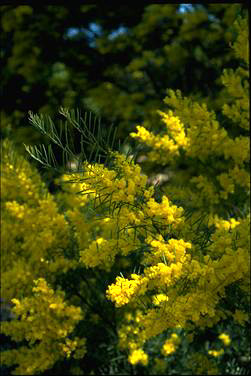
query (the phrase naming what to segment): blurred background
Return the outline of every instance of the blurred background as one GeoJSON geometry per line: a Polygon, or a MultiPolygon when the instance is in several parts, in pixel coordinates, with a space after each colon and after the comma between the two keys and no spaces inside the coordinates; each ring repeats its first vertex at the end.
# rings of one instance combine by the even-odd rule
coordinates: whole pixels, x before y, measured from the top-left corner
{"type": "Polygon", "coordinates": [[[232,25],[238,14],[248,12],[244,4],[133,4],[123,4],[115,9],[110,3],[101,4],[73,5],[66,6],[60,5],[4,5],[0,6],[1,16],[1,57],[2,62],[1,85],[2,94],[1,109],[1,138],[10,137],[21,152],[25,153],[23,143],[30,145],[46,142],[40,134],[28,123],[28,111],[47,114],[56,120],[60,106],[91,111],[102,118],[102,126],[106,127],[113,123],[118,129],[118,135],[122,142],[138,123],[150,128],[157,128],[160,119],[155,110],[165,108],[163,101],[167,88],[180,89],[184,95],[207,102],[208,106],[216,111],[220,108],[224,96],[219,78],[224,68],[234,67],[235,60],[229,47],[233,37],[232,25]]]}

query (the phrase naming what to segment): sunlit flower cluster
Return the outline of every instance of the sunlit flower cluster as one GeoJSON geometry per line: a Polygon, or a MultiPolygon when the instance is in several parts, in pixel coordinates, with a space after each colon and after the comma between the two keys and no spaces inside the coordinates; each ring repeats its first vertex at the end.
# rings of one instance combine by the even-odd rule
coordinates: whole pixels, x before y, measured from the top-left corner
{"type": "Polygon", "coordinates": [[[179,155],[179,147],[188,147],[189,141],[185,133],[184,127],[181,123],[179,118],[174,116],[172,111],[169,111],[169,114],[159,111],[159,113],[166,127],[167,134],[162,136],[156,135],[141,126],[137,126],[137,133],[133,132],[131,133],[131,137],[135,138],[146,145],[152,149],[149,154],[149,157],[152,162],[157,162],[164,165],[167,161],[171,161],[175,157],[179,155]]]}

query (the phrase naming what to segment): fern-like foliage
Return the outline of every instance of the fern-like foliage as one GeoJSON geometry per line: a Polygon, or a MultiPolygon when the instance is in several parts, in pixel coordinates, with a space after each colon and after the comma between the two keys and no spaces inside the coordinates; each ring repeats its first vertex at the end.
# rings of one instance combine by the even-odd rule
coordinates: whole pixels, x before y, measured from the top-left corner
{"type": "MultiPolygon", "coordinates": [[[[63,166],[65,172],[81,172],[82,161],[95,162],[100,163],[101,157],[106,165],[109,158],[111,150],[113,150],[116,138],[117,130],[112,124],[107,130],[101,124],[101,119],[94,116],[91,112],[82,115],[80,109],[70,110],[61,107],[58,113],[64,117],[59,123],[59,131],[49,115],[35,114],[29,111],[29,121],[41,134],[46,136],[51,143],[48,145],[41,144],[41,145],[30,146],[24,144],[26,150],[30,156],[45,167],[59,170],[58,163],[52,148],[52,143],[56,145],[62,150],[63,166]],[[76,153],[74,145],[73,129],[77,130],[79,135],[80,153],[76,153]],[[78,163],[71,163],[76,160],[78,163]]],[[[119,143],[119,150],[121,146],[119,143]]]]}

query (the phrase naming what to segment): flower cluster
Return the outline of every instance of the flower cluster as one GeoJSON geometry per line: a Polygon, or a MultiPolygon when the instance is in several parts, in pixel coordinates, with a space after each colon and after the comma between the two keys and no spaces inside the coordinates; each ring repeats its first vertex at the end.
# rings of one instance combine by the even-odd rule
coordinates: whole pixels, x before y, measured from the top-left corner
{"type": "Polygon", "coordinates": [[[83,356],[85,352],[85,339],[76,337],[72,340],[68,338],[72,334],[77,323],[84,318],[80,307],[76,307],[72,305],[68,305],[64,299],[64,295],[62,291],[55,291],[49,287],[45,279],[41,278],[34,281],[35,285],[32,290],[33,296],[19,300],[17,299],[11,299],[14,306],[13,311],[16,317],[13,321],[3,323],[3,330],[6,335],[10,335],[15,341],[20,342],[25,339],[29,343],[29,347],[22,347],[21,350],[8,350],[2,353],[2,359],[6,364],[10,364],[14,363],[19,365],[15,372],[22,374],[32,374],[43,371],[51,367],[55,362],[64,357],[69,357],[72,353],[83,356]]]}
{"type": "MultiPolygon", "coordinates": [[[[136,248],[141,246],[140,236],[144,236],[154,223],[159,224],[163,227],[163,231],[167,231],[167,228],[171,226],[175,228],[182,222],[182,216],[183,210],[172,204],[166,196],[163,197],[161,204],[152,197],[154,192],[153,187],[148,188],[147,183],[147,177],[141,173],[140,167],[124,156],[114,152],[114,163],[113,170],[97,164],[86,164],[83,176],[78,177],[80,182],[74,184],[84,184],[85,188],[84,195],[88,200],[82,202],[82,207],[87,210],[81,215],[79,207],[66,212],[69,219],[76,228],[76,237],[79,245],[80,253],[80,261],[87,267],[99,267],[108,270],[111,268],[117,255],[121,255],[126,256],[136,248]],[[100,207],[99,211],[96,207],[100,207]]],[[[74,185],[72,190],[76,189],[74,185]]]]}
{"type": "Polygon", "coordinates": [[[247,132],[249,128],[249,83],[248,38],[245,20],[235,22],[235,28],[239,36],[233,46],[233,51],[242,61],[242,66],[235,70],[224,70],[221,80],[229,97],[229,103],[222,105],[222,115],[228,118],[232,125],[224,128],[217,119],[216,114],[213,110],[208,110],[206,103],[196,103],[189,98],[183,98],[179,91],[168,90],[168,95],[164,101],[175,110],[166,112],[158,111],[166,125],[166,131],[162,136],[158,136],[141,126],[137,126],[137,133],[132,132],[131,136],[147,146],[146,155],[148,161],[168,166],[172,177],[171,181],[166,186],[166,194],[174,199],[182,202],[184,207],[195,207],[202,212],[215,213],[225,217],[226,211],[233,210],[232,202],[237,201],[240,195],[244,201],[250,196],[250,174],[249,170],[250,150],[250,141],[247,132]],[[177,172],[181,164],[186,166],[181,175],[177,172]]]}
{"type": "Polygon", "coordinates": [[[52,195],[49,194],[35,169],[31,167],[25,159],[14,154],[11,150],[11,146],[6,141],[3,145],[3,155],[1,167],[2,181],[2,208],[1,225],[2,229],[1,240],[1,254],[2,270],[1,277],[3,292],[3,296],[8,300],[14,296],[18,297],[31,291],[30,287],[34,278],[39,278],[41,274],[53,281],[54,275],[50,272],[65,271],[76,266],[75,261],[66,258],[63,250],[69,245],[69,230],[68,225],[63,214],[60,214],[56,203],[52,195]],[[13,173],[17,170],[18,174],[13,173]],[[14,188],[17,194],[14,194],[14,188]]]}
{"type": "Polygon", "coordinates": [[[128,359],[131,364],[134,365],[141,363],[142,365],[146,366],[148,363],[148,355],[141,349],[135,349],[137,350],[133,350],[128,359]]]}
{"type": "Polygon", "coordinates": [[[162,349],[162,353],[166,356],[168,356],[176,351],[178,344],[179,346],[180,340],[177,334],[176,333],[172,333],[171,338],[165,341],[165,342],[162,349]]]}
{"type": "Polygon", "coordinates": [[[188,147],[189,141],[185,134],[184,125],[180,121],[178,117],[174,116],[172,110],[166,113],[159,111],[168,133],[163,136],[155,135],[151,132],[141,126],[137,126],[137,133],[132,132],[130,136],[142,142],[143,142],[153,150],[149,153],[149,157],[152,162],[157,162],[161,164],[165,164],[169,161],[172,161],[175,157],[179,155],[179,148],[183,147],[186,148],[188,147]]]}
{"type": "MultiPolygon", "coordinates": [[[[211,327],[228,317],[243,323],[247,318],[245,311],[229,310],[221,305],[222,299],[226,297],[231,286],[247,291],[250,285],[250,238],[249,231],[250,217],[245,205],[249,196],[250,184],[248,165],[250,150],[248,137],[241,131],[235,136],[217,120],[216,113],[208,110],[206,104],[198,104],[187,98],[182,98],[181,93],[169,91],[165,102],[175,108],[175,112],[159,112],[166,125],[166,135],[158,136],[141,126],[131,136],[147,146],[146,153],[148,161],[169,166],[172,172],[170,182],[165,184],[161,203],[155,201],[154,197],[150,198],[142,211],[152,218],[152,224],[160,230],[140,240],[145,244],[144,255],[141,261],[142,271],[139,275],[132,274],[131,278],[117,277],[115,282],[108,287],[107,296],[117,307],[126,306],[128,310],[140,309],[140,324],[136,322],[137,313],[130,324],[126,323],[120,329],[122,346],[131,349],[132,343],[142,348],[148,340],[162,333],[166,330],[176,328],[190,329],[211,327]],[[171,203],[168,197],[183,203],[184,211],[171,203]],[[197,209],[184,220],[183,216],[187,209],[197,209]],[[185,172],[179,174],[179,163],[187,164],[185,172]],[[206,241],[198,240],[202,234],[206,241]],[[238,203],[238,213],[233,203],[238,203]]],[[[247,129],[246,119],[250,116],[247,104],[248,96],[248,82],[244,80],[248,75],[248,60],[245,60],[246,67],[232,72],[224,71],[223,81],[234,103],[231,107],[224,107],[222,112],[232,120],[240,118],[241,114],[245,113],[240,127],[247,129]],[[238,109],[238,116],[232,113],[238,109]]],[[[242,35],[232,47],[239,57],[247,56],[240,44],[245,42],[244,33],[239,30],[242,35]]],[[[171,340],[167,340],[162,351],[167,355],[174,352],[176,347],[171,340]]],[[[230,343],[230,338],[224,333],[219,337],[226,347],[230,343]]],[[[225,351],[221,350],[209,350],[209,354],[218,357],[225,351]]],[[[240,29],[238,22],[235,26],[240,29]]]]}

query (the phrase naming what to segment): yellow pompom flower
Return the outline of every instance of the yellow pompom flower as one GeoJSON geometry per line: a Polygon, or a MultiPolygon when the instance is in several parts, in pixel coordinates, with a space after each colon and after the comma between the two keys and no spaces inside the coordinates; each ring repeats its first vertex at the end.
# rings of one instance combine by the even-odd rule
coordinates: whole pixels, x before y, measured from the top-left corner
{"type": "Polygon", "coordinates": [[[129,355],[128,360],[132,365],[141,364],[145,366],[148,364],[148,355],[141,349],[135,349],[137,350],[133,350],[131,354],[129,355]]]}
{"type": "Polygon", "coordinates": [[[162,354],[166,356],[167,356],[175,352],[177,348],[180,343],[180,339],[178,335],[176,333],[172,333],[170,339],[166,340],[162,348],[162,354]]]}
{"type": "Polygon", "coordinates": [[[219,357],[224,354],[224,349],[219,349],[221,350],[210,350],[209,349],[208,354],[213,356],[214,357],[219,357]]]}
{"type": "Polygon", "coordinates": [[[230,345],[231,341],[231,340],[228,334],[222,333],[217,337],[224,343],[225,347],[226,346],[230,345]]]}

